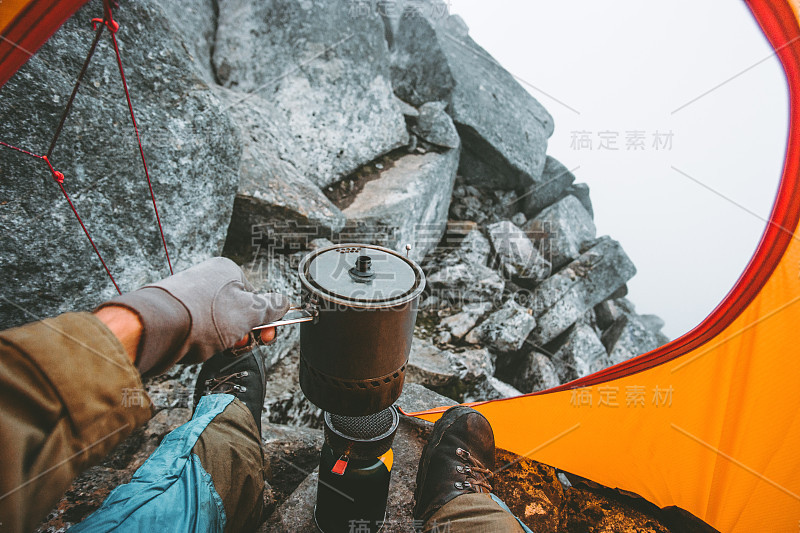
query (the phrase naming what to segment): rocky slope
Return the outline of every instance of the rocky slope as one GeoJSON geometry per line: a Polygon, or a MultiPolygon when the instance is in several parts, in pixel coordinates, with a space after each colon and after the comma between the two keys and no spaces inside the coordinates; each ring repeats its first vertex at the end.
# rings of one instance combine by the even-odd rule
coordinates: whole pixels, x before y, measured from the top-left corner
{"type": "MultiPolygon", "coordinates": [[[[640,316],[625,295],[635,268],[618,242],[596,234],[589,191],[562,163],[547,155],[547,140],[554,128],[553,117],[471,38],[465,24],[438,1],[392,2],[300,0],[191,0],[182,4],[131,0],[118,9],[119,37],[173,259],[179,269],[223,253],[242,264],[257,287],[298,297],[297,262],[309,250],[334,242],[367,241],[405,251],[422,264],[428,278],[408,368],[409,387],[422,409],[446,402],[501,398],[553,387],[658,347],[665,342],[658,316],[640,316]]],[[[130,135],[111,49],[102,41],[52,159],[124,291],[166,275],[166,269],[144,179],[130,135]]],[[[0,262],[4,291],[0,304],[0,327],[10,327],[47,314],[90,308],[114,292],[44,167],[4,150],[0,167],[0,262]]],[[[264,414],[276,509],[270,527],[277,530],[306,508],[313,480],[284,467],[284,455],[311,471],[319,442],[320,413],[303,398],[296,383],[298,328],[287,326],[269,350],[270,388],[264,414]]],[[[100,12],[100,0],[94,0],[67,23],[0,92],[0,139],[44,152],[92,35],[86,22],[100,12]]],[[[146,428],[138,431],[108,460],[78,480],[42,529],[50,531],[79,520],[98,505],[111,486],[125,481],[169,429],[184,421],[197,367],[179,368],[146,384],[159,414],[146,428]]],[[[408,482],[426,429],[407,419],[398,446],[409,446],[392,483],[408,482]]],[[[559,485],[559,502],[542,514],[563,530],[568,510],[581,507],[580,498],[559,485]]],[[[647,526],[623,501],[615,530],[663,530],[664,525],[647,526]]],[[[399,521],[408,520],[409,493],[399,491],[394,512],[399,521]]],[[[606,514],[596,511],[591,527],[602,530],[606,514]]]]}

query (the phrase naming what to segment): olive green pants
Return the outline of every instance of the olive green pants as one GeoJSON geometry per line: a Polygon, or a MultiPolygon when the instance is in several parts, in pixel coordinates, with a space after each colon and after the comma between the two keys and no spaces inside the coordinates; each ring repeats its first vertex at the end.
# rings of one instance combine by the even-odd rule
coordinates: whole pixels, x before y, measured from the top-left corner
{"type": "Polygon", "coordinates": [[[481,493],[459,495],[441,507],[424,525],[423,533],[521,533],[530,532],[514,516],[511,512],[489,494],[481,493]]]}

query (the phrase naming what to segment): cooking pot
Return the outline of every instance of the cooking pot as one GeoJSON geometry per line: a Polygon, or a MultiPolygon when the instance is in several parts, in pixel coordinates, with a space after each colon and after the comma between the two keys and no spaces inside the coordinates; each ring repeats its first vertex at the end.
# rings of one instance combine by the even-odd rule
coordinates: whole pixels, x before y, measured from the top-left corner
{"type": "Polygon", "coordinates": [[[259,328],[300,323],[300,385],[306,397],[314,404],[329,413],[348,416],[363,416],[377,413],[391,406],[401,393],[418,308],[419,298],[425,286],[425,278],[421,268],[412,260],[392,250],[378,246],[361,244],[341,244],[313,251],[303,259],[298,267],[302,288],[302,305],[292,308],[284,319],[259,328]]]}

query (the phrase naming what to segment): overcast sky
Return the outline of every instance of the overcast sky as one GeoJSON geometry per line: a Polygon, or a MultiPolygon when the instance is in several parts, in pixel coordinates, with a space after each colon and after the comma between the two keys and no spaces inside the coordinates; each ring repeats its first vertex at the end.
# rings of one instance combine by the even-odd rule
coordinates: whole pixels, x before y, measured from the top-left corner
{"type": "Polygon", "coordinates": [[[451,0],[451,10],[467,21],[471,36],[523,83],[554,117],[555,129],[547,150],[590,186],[598,231],[619,240],[639,270],[629,285],[631,298],[640,313],[656,313],[666,320],[665,333],[674,338],[690,330],[707,316],[735,283],[753,253],[772,206],[782,167],[788,124],[788,95],[781,66],[744,3],[727,0],[673,0],[665,2],[575,0],[568,2],[536,0],[451,0]]]}

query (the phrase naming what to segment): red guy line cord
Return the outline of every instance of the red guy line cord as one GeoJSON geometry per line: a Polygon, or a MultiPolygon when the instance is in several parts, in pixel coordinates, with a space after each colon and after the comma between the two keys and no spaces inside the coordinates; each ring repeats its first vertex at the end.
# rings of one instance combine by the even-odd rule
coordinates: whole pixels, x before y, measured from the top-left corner
{"type": "Polygon", "coordinates": [[[116,37],[116,30],[118,26],[110,17],[110,10],[107,15],[108,19],[104,23],[109,27],[117,61],[130,114],[135,133],[150,193],[155,214],[164,249],[167,258],[170,274],[174,274],[160,217],[158,210],[150,176],[148,169],[134,112],[124,71],[120,53],[116,37]]]}
{"type": "Polygon", "coordinates": [[[64,176],[61,172],[57,172],[46,155],[39,155],[17,147],[4,142],[0,140],[1,145],[37,159],[43,160],[47,165],[52,176],[60,188],[63,195],[67,201],[71,209],[105,270],[115,287],[118,293],[121,294],[121,291],[102,256],[66,190],[63,184],[64,180],[64,176]]]}
{"type": "Polygon", "coordinates": [[[66,119],[71,109],[83,78],[93,56],[105,25],[110,31],[126,98],[138,145],[161,237],[168,263],[170,273],[173,274],[173,269],[149,173],[124,71],[119,48],[115,35],[119,27],[118,23],[114,21],[109,0],[104,0],[104,19],[92,19],[93,24],[101,23],[96,30],[96,34],[55,132],[48,151],[46,155],[40,155],[4,142],[0,140],[0,145],[45,162],[54,180],[58,185],[102,265],[118,293],[122,294],[120,289],[64,186],[64,175],[54,168],[50,160],[66,119]]]}

